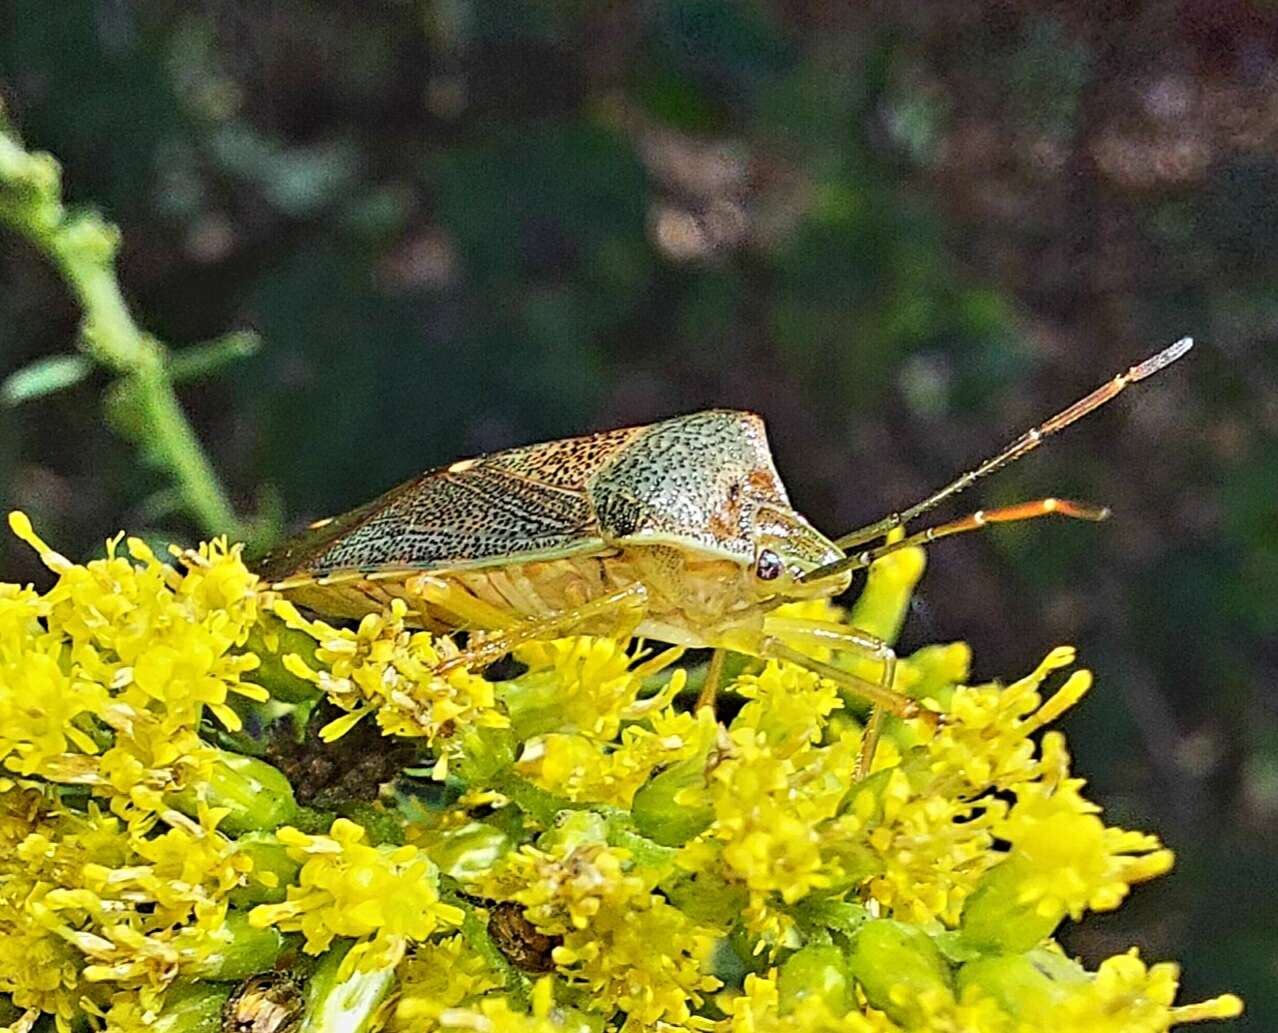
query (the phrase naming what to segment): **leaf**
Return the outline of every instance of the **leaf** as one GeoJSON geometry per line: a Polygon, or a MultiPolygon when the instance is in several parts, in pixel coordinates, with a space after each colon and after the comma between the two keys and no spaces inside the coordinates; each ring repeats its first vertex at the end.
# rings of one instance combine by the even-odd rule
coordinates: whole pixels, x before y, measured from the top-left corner
{"type": "Polygon", "coordinates": [[[74,385],[82,381],[95,366],[86,356],[75,354],[61,354],[40,359],[10,375],[0,386],[0,405],[13,406],[38,398],[74,385]]]}

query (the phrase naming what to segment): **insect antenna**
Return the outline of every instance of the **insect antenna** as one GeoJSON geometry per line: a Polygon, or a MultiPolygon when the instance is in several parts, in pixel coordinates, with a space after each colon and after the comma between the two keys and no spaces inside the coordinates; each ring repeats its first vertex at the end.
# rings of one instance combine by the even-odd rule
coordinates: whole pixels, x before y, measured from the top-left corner
{"type": "MultiPolygon", "coordinates": [[[[1089,394],[1020,436],[995,455],[913,506],[890,514],[880,520],[844,535],[836,540],[835,544],[845,549],[882,537],[892,530],[906,524],[962,491],[978,480],[1022,457],[1039,446],[1046,438],[1070,425],[1114,398],[1130,385],[1138,382],[1165,368],[1188,352],[1194,346],[1192,337],[1184,337],[1155,355],[1119,374],[1089,394]]],[[[813,571],[802,580],[812,580],[819,571],[813,571]]],[[[991,511],[984,514],[989,523],[993,513],[998,511],[991,511]]]]}
{"type": "Polygon", "coordinates": [[[822,580],[867,567],[879,558],[909,547],[926,544],[944,537],[977,530],[991,524],[1018,522],[1052,515],[1097,522],[1109,518],[1109,508],[1088,503],[1048,497],[989,510],[979,510],[955,520],[925,528],[903,538],[875,548],[863,550],[810,571],[800,579],[804,584],[822,580]]]}

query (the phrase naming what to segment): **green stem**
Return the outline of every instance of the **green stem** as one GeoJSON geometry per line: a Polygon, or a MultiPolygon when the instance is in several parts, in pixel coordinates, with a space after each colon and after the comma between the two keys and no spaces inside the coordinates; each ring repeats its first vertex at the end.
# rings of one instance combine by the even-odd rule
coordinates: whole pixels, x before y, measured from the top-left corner
{"type": "Polygon", "coordinates": [[[69,213],[61,202],[60,170],[50,155],[30,153],[0,127],[0,218],[54,262],[84,311],[80,347],[85,353],[128,383],[145,421],[149,447],[179,487],[187,507],[205,533],[226,533],[242,540],[247,530],[232,510],[215,473],[174,392],[170,366],[164,346],[141,331],[131,315],[120,288],[113,261],[119,242],[119,231],[92,212],[69,213]]]}

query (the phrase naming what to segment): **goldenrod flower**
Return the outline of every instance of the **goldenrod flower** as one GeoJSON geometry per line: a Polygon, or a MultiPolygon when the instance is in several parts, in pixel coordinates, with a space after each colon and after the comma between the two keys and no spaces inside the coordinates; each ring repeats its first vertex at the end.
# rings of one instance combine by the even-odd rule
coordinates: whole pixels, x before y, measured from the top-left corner
{"type": "Polygon", "coordinates": [[[343,818],[334,820],[328,836],[310,836],[288,826],[277,831],[277,837],[301,867],[296,885],[289,887],[287,901],[260,905],[250,913],[250,922],[257,927],[274,925],[284,930],[303,932],[307,953],[322,954],[338,935],[363,941],[347,956],[347,966],[381,967],[398,961],[409,942],[426,940],[438,927],[459,924],[463,912],[439,900],[436,867],[415,846],[375,847],[365,842],[365,829],[343,818]]]}
{"type": "Polygon", "coordinates": [[[271,606],[290,628],[304,632],[317,642],[316,658],[323,665],[315,669],[295,653],[285,657],[285,665],[293,674],[318,686],[334,704],[349,712],[320,731],[329,742],[341,736],[363,717],[373,712],[384,734],[424,738],[430,743],[450,738],[460,726],[503,727],[508,719],[495,707],[492,683],[466,670],[456,670],[446,676],[435,675],[434,668],[457,651],[449,640],[437,640],[425,632],[406,630],[407,604],[401,599],[393,600],[385,614],[366,615],[355,630],[333,627],[322,621],[305,619],[291,603],[277,598],[271,606]]]}
{"type": "Polygon", "coordinates": [[[713,937],[652,890],[656,875],[633,864],[627,852],[591,840],[588,832],[584,842],[576,843],[572,833],[556,844],[553,853],[529,846],[509,856],[480,888],[498,897],[516,901],[539,932],[562,939],[551,955],[557,970],[570,986],[580,986],[629,1015],[635,1028],[654,1028],[657,1023],[684,1023],[691,1029],[711,1028],[693,1015],[706,993],[716,988],[720,982],[702,968],[713,937]]]}
{"type": "Polygon", "coordinates": [[[440,940],[424,942],[416,946],[398,969],[400,990],[397,1001],[389,1019],[389,1028],[406,1033],[421,1033],[438,1028],[442,1013],[502,986],[502,981],[483,957],[471,948],[459,933],[440,940]]]}
{"type": "MultiPolygon", "coordinates": [[[[1238,1014],[1237,997],[1176,1006],[1177,968],[1121,953],[1088,972],[1052,940],[1061,920],[1119,906],[1132,884],[1165,873],[1173,858],[1154,835],[1110,827],[1073,774],[1063,735],[1045,729],[1091,687],[1066,646],[1012,684],[966,685],[970,653],[960,642],[929,646],[899,661],[896,688],[937,702],[947,715],[939,730],[890,720],[871,775],[855,780],[864,708],[828,682],[790,664],[752,663],[720,689],[741,704],[730,722],[686,705],[679,649],[653,654],[629,640],[583,635],[519,646],[526,672],[497,683],[465,669],[437,670],[460,650],[451,638],[413,630],[401,599],[349,628],[310,618],[257,582],[235,547],[218,541],[161,560],[140,540],[112,538],[103,558],[75,565],[46,545],[19,513],[9,522],[56,576],[48,591],[0,583],[0,1022],[24,1033],[48,1015],[59,1032],[182,1033],[217,1027],[229,1006],[273,1007],[269,995],[231,998],[234,984],[306,953],[283,1017],[304,1006],[310,1033],[1165,1033],[1172,1025],[1238,1014]],[[335,795],[340,817],[299,808],[288,777],[264,758],[263,728],[282,715],[303,726],[320,694],[344,713],[320,732],[330,744],[367,715],[381,732],[418,748],[409,766],[377,791],[335,795]]],[[[865,592],[849,613],[825,601],[789,605],[781,614],[895,636],[924,563],[918,550],[904,550],[873,566],[865,592]]],[[[879,662],[795,644],[868,679],[879,676],[879,662]]],[[[354,761],[333,747],[311,761],[319,768],[354,761]]]]}

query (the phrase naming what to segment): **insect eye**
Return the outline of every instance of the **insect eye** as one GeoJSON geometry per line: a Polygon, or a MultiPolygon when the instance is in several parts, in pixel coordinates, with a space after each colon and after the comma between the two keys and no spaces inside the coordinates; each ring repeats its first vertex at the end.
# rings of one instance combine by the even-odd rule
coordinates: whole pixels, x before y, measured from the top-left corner
{"type": "Polygon", "coordinates": [[[758,555],[756,563],[756,575],[760,580],[769,581],[774,580],[782,574],[784,569],[784,564],[780,557],[773,551],[769,549],[762,549],[758,555]]]}

